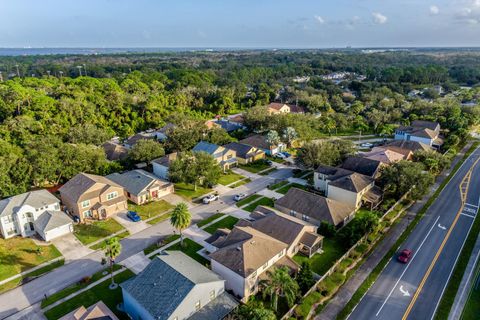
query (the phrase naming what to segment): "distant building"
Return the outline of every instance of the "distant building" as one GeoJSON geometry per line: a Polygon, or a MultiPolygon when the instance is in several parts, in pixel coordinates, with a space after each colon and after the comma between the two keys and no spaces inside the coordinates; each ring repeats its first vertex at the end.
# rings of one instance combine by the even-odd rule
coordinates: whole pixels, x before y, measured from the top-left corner
{"type": "Polygon", "coordinates": [[[236,158],[240,164],[245,164],[259,160],[265,158],[265,151],[261,150],[249,145],[236,142],[232,142],[223,146],[228,149],[236,151],[236,158]]]}
{"type": "Polygon", "coordinates": [[[401,126],[396,129],[395,134],[395,140],[415,141],[423,143],[429,146],[435,147],[439,147],[443,144],[443,140],[439,137],[440,133],[440,127],[439,123],[435,122],[419,120],[414,120],[410,126],[401,126]]]}
{"type": "Polygon", "coordinates": [[[103,143],[102,148],[104,149],[106,156],[107,159],[113,161],[123,160],[127,158],[128,156],[128,148],[120,144],[108,141],[110,142],[103,143]]]}
{"type": "Polygon", "coordinates": [[[248,145],[256,148],[261,150],[265,152],[265,154],[273,156],[274,155],[278,153],[283,151],[286,147],[286,145],[285,144],[280,142],[278,145],[271,144],[267,142],[266,137],[266,136],[258,134],[256,134],[248,137],[244,139],[239,141],[239,143],[248,145]]]}
{"type": "Polygon", "coordinates": [[[270,114],[274,114],[293,113],[301,114],[305,113],[305,109],[297,105],[280,103],[269,103],[271,104],[267,105],[267,109],[270,114]]]}
{"type": "Polygon", "coordinates": [[[232,167],[236,166],[238,163],[236,156],[236,152],[234,150],[225,148],[221,146],[204,141],[200,141],[192,150],[194,152],[204,152],[209,154],[217,161],[220,166],[224,171],[228,170],[232,167]]]}

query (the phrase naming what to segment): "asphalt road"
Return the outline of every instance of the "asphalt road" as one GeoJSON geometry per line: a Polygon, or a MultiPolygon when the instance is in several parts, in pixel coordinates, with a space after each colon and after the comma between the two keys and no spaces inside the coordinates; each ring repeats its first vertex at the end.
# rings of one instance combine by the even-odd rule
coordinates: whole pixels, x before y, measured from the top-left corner
{"type": "MultiPolygon", "coordinates": [[[[84,277],[89,276],[106,267],[99,264],[104,254],[102,251],[97,251],[90,254],[56,269],[49,273],[21,286],[6,292],[0,295],[0,319],[6,318],[24,309],[41,301],[45,295],[50,295],[80,280],[84,277]]],[[[219,201],[208,205],[198,205],[191,209],[193,223],[210,216],[216,212],[220,212],[234,203],[233,196],[238,193],[243,192],[250,194],[255,193],[263,189],[279,180],[283,180],[292,176],[292,170],[288,168],[281,168],[267,176],[262,177],[242,186],[231,190],[221,195],[219,201]]],[[[148,246],[173,233],[173,229],[168,221],[164,221],[121,240],[122,248],[122,254],[116,259],[118,263],[141,251],[148,246]]]]}
{"type": "Polygon", "coordinates": [[[477,148],[457,172],[432,205],[407,239],[397,251],[407,248],[414,250],[414,255],[407,265],[398,262],[394,255],[376,281],[365,295],[349,317],[349,319],[432,319],[434,315],[469,231],[480,204],[480,162],[476,162],[480,157],[480,148],[477,148]],[[467,183],[461,183],[471,170],[471,176],[467,187],[467,183]],[[463,205],[461,188],[466,197],[463,205]]]}

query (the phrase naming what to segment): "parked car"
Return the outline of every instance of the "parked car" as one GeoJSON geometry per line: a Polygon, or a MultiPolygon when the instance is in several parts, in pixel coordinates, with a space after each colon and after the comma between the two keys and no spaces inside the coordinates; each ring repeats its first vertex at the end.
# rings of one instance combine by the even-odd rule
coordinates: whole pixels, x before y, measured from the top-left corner
{"type": "Polygon", "coordinates": [[[270,160],[266,160],[265,163],[270,166],[274,163],[270,160]]]}
{"type": "Polygon", "coordinates": [[[372,148],[374,145],[372,143],[368,143],[369,142],[365,143],[362,143],[360,146],[364,148],[372,148]]]}
{"type": "Polygon", "coordinates": [[[209,195],[203,198],[203,200],[202,200],[204,204],[208,204],[219,199],[219,196],[216,194],[213,194],[209,195]]]}
{"type": "Polygon", "coordinates": [[[127,217],[134,222],[136,222],[141,221],[141,217],[137,214],[137,212],[132,211],[128,211],[127,213],[127,217]]]}
{"type": "Polygon", "coordinates": [[[276,153],[275,156],[276,158],[285,159],[286,158],[284,154],[280,153],[276,153]]]}
{"type": "Polygon", "coordinates": [[[407,263],[408,263],[411,258],[413,254],[413,251],[409,249],[403,249],[400,253],[397,258],[398,261],[406,264],[407,263]]]}
{"type": "Polygon", "coordinates": [[[235,195],[234,198],[235,201],[239,201],[243,199],[247,196],[245,193],[242,193],[235,195]]]}
{"type": "Polygon", "coordinates": [[[281,152],[281,154],[282,154],[287,158],[291,157],[291,154],[287,152],[281,152]]]}

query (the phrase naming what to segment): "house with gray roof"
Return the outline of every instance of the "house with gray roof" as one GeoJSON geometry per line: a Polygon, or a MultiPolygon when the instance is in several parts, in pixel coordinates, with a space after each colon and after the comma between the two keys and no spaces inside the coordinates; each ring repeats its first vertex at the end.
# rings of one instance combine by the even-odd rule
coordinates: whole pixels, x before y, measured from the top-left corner
{"type": "Polygon", "coordinates": [[[218,163],[224,171],[228,170],[232,167],[237,165],[238,163],[236,155],[236,150],[228,149],[224,147],[204,141],[200,141],[192,150],[194,152],[204,152],[211,155],[218,163]]]}
{"type": "Polygon", "coordinates": [[[218,320],[222,319],[236,307],[238,303],[226,292],[224,287],[225,281],[216,274],[180,251],[168,251],[155,257],[145,269],[135,277],[128,280],[120,285],[122,290],[124,311],[134,320],[158,320],[207,319],[218,320]]]}
{"type": "Polygon", "coordinates": [[[395,134],[394,139],[396,140],[415,141],[423,143],[429,146],[435,147],[439,147],[443,144],[443,140],[440,137],[440,124],[436,122],[420,120],[414,120],[410,125],[406,126],[400,126],[395,130],[395,134]]]}
{"type": "Polygon", "coordinates": [[[160,158],[155,159],[151,161],[152,166],[154,175],[160,178],[165,180],[169,180],[169,178],[168,174],[170,165],[173,161],[177,159],[178,154],[179,153],[175,152],[166,155],[160,158]]]}
{"type": "Polygon", "coordinates": [[[142,204],[159,199],[173,192],[174,188],[173,184],[167,181],[159,179],[154,175],[146,171],[139,169],[130,171],[122,173],[114,173],[107,176],[108,179],[116,183],[124,188],[126,197],[133,202],[137,204],[142,204]]]}
{"type": "Polygon", "coordinates": [[[4,238],[9,238],[15,236],[29,237],[37,233],[46,241],[64,235],[73,231],[72,219],[60,210],[60,201],[52,194],[46,190],[42,189],[25,193],[1,200],[0,203],[0,232],[4,238]]]}
{"type": "Polygon", "coordinates": [[[236,151],[236,158],[240,164],[245,164],[253,162],[265,158],[266,156],[264,151],[255,147],[249,145],[236,142],[232,142],[224,145],[225,148],[236,151]]]}

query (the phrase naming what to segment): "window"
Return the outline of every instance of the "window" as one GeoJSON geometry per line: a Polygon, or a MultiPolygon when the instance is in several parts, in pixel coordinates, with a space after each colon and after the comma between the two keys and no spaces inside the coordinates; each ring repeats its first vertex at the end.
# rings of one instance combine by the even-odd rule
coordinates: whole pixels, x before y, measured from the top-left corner
{"type": "Polygon", "coordinates": [[[195,309],[196,311],[200,310],[201,306],[201,302],[199,300],[195,305],[195,309]]]}
{"type": "Polygon", "coordinates": [[[108,194],[107,195],[107,200],[111,200],[117,197],[118,196],[118,192],[114,191],[115,192],[112,192],[108,194]]]}
{"type": "Polygon", "coordinates": [[[210,293],[210,299],[212,302],[215,298],[215,290],[212,290],[210,293]]]}
{"type": "Polygon", "coordinates": [[[82,208],[85,208],[89,206],[90,204],[90,200],[86,200],[81,203],[82,208]]]}
{"type": "Polygon", "coordinates": [[[83,213],[84,217],[91,218],[92,216],[92,211],[90,210],[85,211],[83,213]]]}

